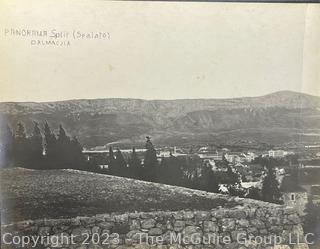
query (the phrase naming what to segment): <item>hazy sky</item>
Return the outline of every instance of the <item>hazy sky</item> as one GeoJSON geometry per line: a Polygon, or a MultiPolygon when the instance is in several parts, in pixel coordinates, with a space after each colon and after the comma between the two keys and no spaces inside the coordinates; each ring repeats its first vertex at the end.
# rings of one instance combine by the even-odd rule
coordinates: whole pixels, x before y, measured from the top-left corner
{"type": "Polygon", "coordinates": [[[320,6],[309,4],[187,3],[149,2],[63,1],[40,0],[36,1],[1,0],[0,9],[0,101],[42,101],[81,98],[104,98],[111,97],[155,99],[196,98],[219,98],[241,96],[257,96],[281,90],[300,91],[320,96],[320,6]],[[48,30],[53,29],[70,32],[74,30],[84,32],[109,32],[111,39],[99,40],[70,40],[71,46],[63,47],[31,45],[31,40],[39,38],[7,36],[4,30],[12,28],[17,29],[48,30]]]}

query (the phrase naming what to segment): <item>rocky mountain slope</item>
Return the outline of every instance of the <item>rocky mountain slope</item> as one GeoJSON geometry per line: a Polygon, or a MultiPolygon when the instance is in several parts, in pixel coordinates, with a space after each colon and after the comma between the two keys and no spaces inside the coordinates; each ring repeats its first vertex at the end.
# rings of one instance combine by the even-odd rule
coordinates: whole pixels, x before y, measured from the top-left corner
{"type": "Polygon", "coordinates": [[[2,118],[2,123],[9,123],[13,128],[19,120],[24,122],[28,129],[32,129],[32,121],[42,122],[46,119],[55,129],[61,122],[72,135],[78,136],[81,142],[87,147],[112,143],[121,143],[134,144],[141,143],[146,135],[151,135],[156,142],[161,143],[177,144],[189,142],[205,142],[228,143],[244,140],[251,142],[262,142],[274,144],[296,141],[318,141],[320,133],[320,97],[288,91],[283,91],[259,97],[250,97],[227,99],[197,99],[163,100],[117,99],[71,100],[66,101],[37,103],[31,102],[12,102],[0,103],[0,111],[2,118]]]}

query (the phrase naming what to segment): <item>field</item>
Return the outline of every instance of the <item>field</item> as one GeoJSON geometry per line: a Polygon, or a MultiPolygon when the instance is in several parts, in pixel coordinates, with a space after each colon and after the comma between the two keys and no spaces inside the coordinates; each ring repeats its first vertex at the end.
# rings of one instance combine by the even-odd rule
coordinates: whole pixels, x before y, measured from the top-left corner
{"type": "Polygon", "coordinates": [[[2,223],[7,223],[20,220],[43,218],[53,218],[72,217],[89,215],[93,215],[101,213],[135,211],[172,210],[190,209],[207,210],[219,206],[230,207],[241,204],[241,200],[238,198],[177,187],[111,176],[72,170],[33,170],[18,168],[0,170],[1,190],[1,201],[2,205],[1,210],[2,223]]]}

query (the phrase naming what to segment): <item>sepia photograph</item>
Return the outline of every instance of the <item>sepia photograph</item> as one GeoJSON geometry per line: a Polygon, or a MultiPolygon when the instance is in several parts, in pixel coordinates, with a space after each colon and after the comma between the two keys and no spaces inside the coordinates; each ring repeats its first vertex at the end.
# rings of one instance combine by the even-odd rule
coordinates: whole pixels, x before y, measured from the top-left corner
{"type": "Polygon", "coordinates": [[[0,172],[1,248],[74,249],[320,249],[320,4],[268,3],[125,1],[84,0],[76,1],[32,0],[28,1],[2,0],[0,4],[0,172]]]}

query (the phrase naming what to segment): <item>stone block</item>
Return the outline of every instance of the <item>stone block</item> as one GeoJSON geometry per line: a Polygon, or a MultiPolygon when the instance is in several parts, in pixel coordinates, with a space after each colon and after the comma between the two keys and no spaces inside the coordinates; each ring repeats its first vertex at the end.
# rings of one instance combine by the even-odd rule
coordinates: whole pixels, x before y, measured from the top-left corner
{"type": "Polygon", "coordinates": [[[300,219],[297,214],[292,214],[288,215],[286,219],[285,218],[284,223],[289,224],[299,224],[301,222],[300,219]]]}
{"type": "Polygon", "coordinates": [[[196,211],[195,214],[195,219],[199,221],[210,220],[211,216],[210,212],[204,211],[196,211]]]}
{"type": "Polygon", "coordinates": [[[211,216],[214,218],[218,219],[225,218],[225,210],[223,209],[219,209],[217,210],[212,210],[211,212],[211,216]]]}
{"type": "Polygon", "coordinates": [[[231,234],[232,241],[236,242],[241,241],[245,241],[245,240],[247,236],[247,232],[245,231],[232,231],[231,234]]]}
{"type": "Polygon", "coordinates": [[[175,222],[174,225],[174,231],[179,232],[183,230],[185,226],[185,221],[183,221],[179,220],[175,222]]]}
{"type": "Polygon", "coordinates": [[[188,226],[183,229],[182,234],[184,241],[188,244],[197,244],[197,243],[202,241],[202,234],[203,234],[201,229],[199,228],[201,227],[193,226],[188,226]]]}
{"type": "Polygon", "coordinates": [[[148,233],[150,236],[158,236],[162,234],[162,229],[158,228],[151,228],[148,233]]]}
{"type": "Polygon", "coordinates": [[[87,228],[82,227],[78,227],[78,228],[73,229],[71,233],[74,237],[74,241],[79,242],[81,242],[82,243],[88,236],[89,235],[91,234],[91,230],[90,230],[87,228]]]}
{"type": "Polygon", "coordinates": [[[238,219],[236,222],[238,226],[239,227],[244,228],[248,228],[249,226],[249,221],[246,219],[238,219]]]}
{"type": "Polygon", "coordinates": [[[128,222],[128,218],[129,218],[128,214],[122,214],[124,215],[120,215],[114,216],[115,222],[119,223],[123,223],[128,222]]]}
{"type": "Polygon", "coordinates": [[[241,219],[245,219],[246,217],[247,216],[245,211],[243,210],[232,210],[228,211],[228,217],[232,218],[241,219]]]}
{"type": "Polygon", "coordinates": [[[126,236],[128,239],[132,239],[134,242],[135,240],[135,242],[140,240],[140,237],[142,237],[142,232],[139,230],[131,230],[133,231],[129,231],[126,235],[126,236]]]}
{"type": "Polygon", "coordinates": [[[206,232],[217,232],[219,229],[216,223],[212,221],[204,221],[203,224],[203,231],[206,232]]]}
{"type": "Polygon", "coordinates": [[[105,229],[110,230],[115,226],[114,222],[103,222],[96,225],[98,226],[102,229],[105,229]]]}
{"type": "Polygon", "coordinates": [[[194,218],[194,212],[190,211],[185,211],[183,215],[183,218],[189,220],[194,218]]]}
{"type": "Polygon", "coordinates": [[[130,230],[135,230],[140,229],[140,221],[135,219],[132,219],[129,224],[130,224],[130,230]]]}
{"type": "Polygon", "coordinates": [[[265,226],[264,222],[259,219],[254,219],[250,220],[251,227],[252,226],[253,226],[259,229],[261,229],[265,228],[265,226]]]}
{"type": "Polygon", "coordinates": [[[221,227],[223,232],[228,231],[233,231],[235,228],[235,220],[231,218],[224,218],[226,219],[222,219],[221,222],[221,227]]]}
{"type": "Polygon", "coordinates": [[[97,226],[93,226],[91,230],[92,234],[97,233],[95,234],[100,234],[101,229],[99,229],[101,228],[97,226]]]}
{"type": "Polygon", "coordinates": [[[130,219],[137,219],[142,215],[140,213],[136,212],[134,213],[130,213],[129,216],[130,219]]]}
{"type": "Polygon", "coordinates": [[[83,224],[85,226],[87,225],[94,224],[96,221],[95,217],[82,217],[80,218],[81,224],[83,224]]]}
{"type": "Polygon", "coordinates": [[[153,219],[145,219],[147,220],[143,220],[141,223],[141,227],[144,229],[149,229],[155,227],[156,223],[157,222],[153,219]]]}
{"type": "Polygon", "coordinates": [[[197,225],[197,223],[193,220],[186,220],[185,223],[186,225],[193,226],[197,225]]]}
{"type": "Polygon", "coordinates": [[[173,217],[177,220],[182,220],[184,216],[184,213],[182,212],[177,212],[173,214],[173,217]]]}
{"type": "Polygon", "coordinates": [[[141,219],[150,219],[155,217],[155,214],[153,213],[141,213],[140,216],[141,219]]]}

